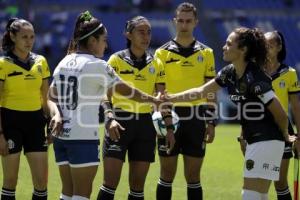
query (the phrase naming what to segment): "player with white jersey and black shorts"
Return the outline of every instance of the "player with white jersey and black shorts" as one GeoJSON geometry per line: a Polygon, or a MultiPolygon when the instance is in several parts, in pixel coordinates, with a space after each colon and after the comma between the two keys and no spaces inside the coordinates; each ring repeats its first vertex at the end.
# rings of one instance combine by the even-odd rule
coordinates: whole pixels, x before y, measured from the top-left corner
{"type": "Polygon", "coordinates": [[[84,200],[89,199],[92,191],[92,184],[98,168],[99,160],[99,138],[98,134],[99,128],[98,112],[101,98],[105,95],[108,88],[114,87],[114,90],[124,95],[133,94],[129,97],[139,102],[158,103],[157,99],[132,88],[123,82],[115,73],[108,63],[98,58],[103,56],[104,51],[107,46],[107,31],[103,24],[96,18],[95,18],[87,11],[78,15],[74,31],[73,39],[70,44],[68,55],[60,62],[54,72],[54,80],[50,88],[49,95],[52,100],[56,102],[60,109],[63,120],[63,125],[62,132],[56,135],[54,142],[54,148],[56,161],[59,166],[61,181],[62,179],[62,193],[60,199],[65,200],[84,200]]]}
{"type": "Polygon", "coordinates": [[[246,148],[244,168],[244,179],[242,195],[243,200],[268,200],[268,192],[271,182],[279,179],[280,165],[284,149],[284,141],[291,142],[295,141],[295,136],[288,135],[288,119],[286,114],[272,88],[271,78],[265,74],[264,67],[267,61],[267,44],[263,33],[257,29],[237,28],[230,33],[223,48],[223,59],[231,64],[225,67],[218,73],[217,77],[201,87],[196,88],[177,94],[172,94],[161,97],[171,102],[194,100],[209,95],[210,92],[215,92],[223,87],[227,89],[230,98],[237,106],[241,111],[240,121],[245,139],[248,144],[246,148]]]}

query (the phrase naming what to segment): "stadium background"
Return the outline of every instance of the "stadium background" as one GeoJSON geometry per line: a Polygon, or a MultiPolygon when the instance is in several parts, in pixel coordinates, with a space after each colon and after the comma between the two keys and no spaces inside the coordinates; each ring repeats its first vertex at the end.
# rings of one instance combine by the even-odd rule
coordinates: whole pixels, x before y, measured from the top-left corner
{"type": "MultiPolygon", "coordinates": [[[[44,55],[47,59],[50,67],[52,71],[61,59],[65,56],[67,47],[72,34],[75,20],[79,13],[89,9],[93,15],[100,18],[108,29],[108,47],[104,59],[107,60],[111,54],[125,48],[126,42],[123,32],[126,21],[132,17],[138,15],[146,16],[150,20],[152,27],[152,35],[151,50],[154,50],[175,36],[175,31],[172,20],[176,6],[185,0],[0,0],[0,33],[2,38],[7,20],[11,17],[21,17],[27,19],[33,23],[36,31],[36,40],[34,48],[34,52],[44,55]]],[[[288,52],[286,62],[289,66],[294,66],[300,77],[300,53],[299,49],[300,41],[300,0],[186,0],[192,3],[197,7],[199,15],[199,24],[194,33],[197,39],[214,49],[217,72],[225,64],[222,60],[222,48],[228,34],[237,26],[258,27],[265,31],[277,29],[283,33],[286,39],[286,43],[288,52]]],[[[236,113],[233,104],[223,95],[224,91],[219,93],[219,98],[222,103],[221,111],[224,116],[232,116],[236,113]]]]}
{"type": "MultiPolygon", "coordinates": [[[[175,32],[171,19],[175,8],[183,0],[0,0],[0,37],[2,38],[7,20],[14,16],[28,19],[34,24],[36,33],[35,52],[45,55],[48,60],[52,71],[60,60],[64,57],[73,29],[75,18],[82,11],[89,10],[103,21],[108,30],[109,47],[104,59],[108,59],[111,54],[125,47],[125,39],[122,33],[126,20],[136,15],[144,15],[150,19],[153,28],[151,48],[154,50],[174,36],[175,32]]],[[[196,38],[214,49],[217,71],[226,64],[222,60],[222,47],[229,31],[238,26],[259,27],[266,31],[277,29],[285,34],[288,51],[286,63],[296,68],[300,77],[300,52],[298,48],[300,44],[300,0],[186,0],[197,5],[199,13],[199,25],[195,32],[196,38]]],[[[202,175],[205,199],[224,200],[240,199],[240,190],[242,183],[242,170],[243,158],[240,153],[239,146],[235,139],[239,132],[239,126],[222,125],[217,127],[217,136],[213,145],[209,145],[202,175]]],[[[28,176],[29,168],[22,156],[17,193],[17,199],[30,199],[32,190],[31,180],[28,176]]],[[[56,199],[60,192],[60,182],[57,167],[54,161],[52,146],[49,152],[49,199],[56,199]]],[[[145,194],[148,200],[154,199],[155,187],[159,173],[159,163],[155,162],[151,168],[147,180],[145,194]]],[[[178,200],[185,199],[185,187],[182,187],[184,180],[181,163],[174,184],[174,198],[178,200]]],[[[116,195],[116,199],[126,199],[128,190],[128,168],[125,164],[119,188],[116,195]]],[[[97,174],[94,184],[92,199],[96,197],[102,178],[102,165],[97,174]]],[[[291,161],[289,177],[290,189],[292,190],[293,163],[291,161]]],[[[228,102],[221,91],[219,99],[223,102],[228,102]]],[[[270,199],[275,199],[275,192],[271,186],[270,199]]],[[[0,179],[2,179],[2,172],[0,172],[0,179]]]]}

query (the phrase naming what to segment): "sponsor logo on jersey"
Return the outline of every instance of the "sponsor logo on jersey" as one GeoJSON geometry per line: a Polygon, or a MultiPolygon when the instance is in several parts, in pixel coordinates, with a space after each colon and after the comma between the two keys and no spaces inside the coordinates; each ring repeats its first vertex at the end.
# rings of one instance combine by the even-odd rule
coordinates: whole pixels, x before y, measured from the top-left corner
{"type": "Polygon", "coordinates": [[[233,101],[237,101],[246,100],[246,97],[243,95],[230,95],[230,99],[233,101]]]}
{"type": "Polygon", "coordinates": [[[31,74],[27,74],[26,76],[25,74],[24,80],[30,80],[37,79],[31,74]]]}
{"type": "Polygon", "coordinates": [[[67,61],[67,65],[66,63],[67,67],[73,67],[77,65],[76,59],[73,59],[68,62],[67,61]]]}
{"type": "Polygon", "coordinates": [[[182,62],[184,63],[180,66],[185,67],[193,67],[194,66],[191,62],[187,61],[184,61],[186,62],[182,62]]]}
{"type": "Polygon", "coordinates": [[[135,76],[135,80],[145,81],[146,80],[145,76],[141,75],[142,74],[138,74],[135,76]]]}

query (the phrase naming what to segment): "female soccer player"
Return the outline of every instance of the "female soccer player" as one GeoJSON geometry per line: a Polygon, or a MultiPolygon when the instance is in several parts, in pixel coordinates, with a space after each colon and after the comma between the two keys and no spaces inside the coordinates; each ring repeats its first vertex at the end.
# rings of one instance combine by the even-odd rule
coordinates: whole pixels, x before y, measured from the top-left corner
{"type": "MultiPolygon", "coordinates": [[[[283,63],[286,57],[286,52],[285,41],[283,36],[280,32],[276,31],[264,33],[268,44],[268,50],[269,62],[266,68],[267,73],[271,76],[272,80],[272,85],[275,92],[278,98],[286,113],[288,113],[289,104],[290,104],[293,117],[297,130],[298,134],[300,131],[300,107],[299,96],[300,88],[299,81],[297,77],[297,72],[293,68],[288,66],[283,63]]],[[[278,200],[292,200],[292,198],[289,189],[287,176],[289,167],[289,159],[293,156],[292,151],[292,144],[286,142],[284,152],[281,163],[279,180],[274,182],[278,200]]],[[[293,135],[294,133],[291,124],[289,128],[289,133],[293,135]]]]}
{"type": "MultiPolygon", "coordinates": [[[[98,148],[99,142],[98,132],[99,128],[98,117],[98,109],[102,96],[106,94],[106,90],[113,87],[113,90],[133,100],[147,103],[155,103],[160,102],[155,98],[150,96],[143,92],[132,88],[121,80],[115,73],[113,69],[104,61],[100,59],[103,55],[104,51],[107,46],[107,30],[102,22],[87,11],[78,16],[75,25],[73,39],[70,46],[68,55],[61,61],[55,70],[54,75],[54,81],[50,88],[50,95],[52,99],[57,101],[63,117],[63,126],[62,133],[54,139],[54,148],[57,165],[58,163],[62,184],[62,190],[61,199],[66,200],[84,200],[89,199],[92,189],[92,184],[97,171],[99,160],[99,152],[98,148]]],[[[119,128],[121,128],[113,118],[109,118],[107,124],[109,127],[112,122],[114,126],[113,132],[117,133],[119,128]]]]}
{"type": "MultiPolygon", "coordinates": [[[[130,191],[128,195],[128,199],[144,199],[144,192],[143,194],[145,180],[149,169],[150,163],[154,161],[156,135],[151,118],[151,114],[152,108],[146,104],[136,102],[115,93],[112,97],[113,110],[106,109],[105,113],[110,116],[114,112],[118,121],[125,130],[120,132],[120,137],[116,140],[108,129],[104,139],[103,153],[104,161],[104,181],[98,196],[98,200],[110,200],[114,199],[114,193],[118,185],[120,179],[123,163],[125,160],[126,153],[128,150],[129,168],[129,179],[130,191]]],[[[154,58],[147,50],[151,40],[151,27],[149,22],[145,17],[137,16],[127,22],[125,28],[125,33],[127,40],[127,49],[123,50],[112,55],[108,62],[115,70],[120,77],[129,84],[139,89],[148,94],[153,94],[157,90],[163,91],[162,78],[164,75],[162,65],[160,60],[154,58]]],[[[171,149],[174,144],[174,133],[168,132],[167,138],[171,136],[171,149]]],[[[172,129],[172,124],[169,122],[171,126],[168,128],[172,129]]],[[[108,108],[108,105],[104,107],[108,108]]]]}
{"type": "Polygon", "coordinates": [[[190,101],[206,96],[211,92],[215,92],[222,87],[227,88],[230,99],[242,110],[241,122],[244,138],[248,143],[245,154],[244,177],[244,182],[242,195],[244,200],[264,200],[268,199],[268,191],[272,180],[277,181],[279,178],[280,165],[284,149],[284,140],[288,142],[293,142],[296,137],[288,135],[288,120],[287,115],[281,105],[276,96],[272,90],[271,80],[264,72],[262,68],[266,66],[267,56],[267,44],[263,33],[257,29],[237,28],[229,35],[223,48],[223,59],[231,64],[225,67],[218,73],[217,77],[201,87],[191,89],[181,93],[162,96],[161,97],[173,102],[182,101],[190,101]]]}
{"type": "Polygon", "coordinates": [[[20,158],[22,148],[29,164],[31,171],[34,189],[32,197],[33,200],[47,200],[47,180],[48,168],[47,145],[45,130],[46,119],[56,106],[47,101],[48,84],[48,80],[50,73],[46,59],[42,56],[31,52],[34,42],[35,36],[34,29],[31,23],[23,19],[11,18],[6,25],[6,31],[3,36],[2,43],[2,48],[5,52],[3,57],[0,58],[0,91],[1,99],[0,132],[0,155],[2,155],[3,183],[1,197],[2,200],[10,200],[15,199],[15,191],[17,183],[20,158]]]}

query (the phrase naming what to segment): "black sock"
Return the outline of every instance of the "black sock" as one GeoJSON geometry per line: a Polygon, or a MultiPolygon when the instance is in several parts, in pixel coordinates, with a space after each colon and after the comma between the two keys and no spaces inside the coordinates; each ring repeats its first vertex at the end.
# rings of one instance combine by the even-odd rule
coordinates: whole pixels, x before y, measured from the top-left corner
{"type": "Polygon", "coordinates": [[[32,200],[47,200],[47,189],[45,190],[40,190],[34,189],[32,196],[32,200]]]}
{"type": "Polygon", "coordinates": [[[98,194],[97,200],[113,200],[114,198],[115,193],[115,189],[107,187],[107,186],[102,185],[100,188],[100,190],[98,194]]]}
{"type": "Polygon", "coordinates": [[[130,190],[130,191],[128,195],[128,200],[144,200],[144,192],[142,191],[135,191],[131,189],[130,190]]]}
{"type": "Polygon", "coordinates": [[[276,190],[277,194],[277,199],[280,200],[292,200],[292,198],[288,187],[282,190],[276,190]]]}
{"type": "Polygon", "coordinates": [[[15,200],[15,190],[8,189],[4,188],[2,188],[1,196],[1,200],[15,200]]]}
{"type": "Polygon", "coordinates": [[[164,180],[160,178],[157,185],[156,196],[156,200],[171,200],[172,192],[172,182],[170,182],[164,181],[164,180]]]}
{"type": "Polygon", "coordinates": [[[197,183],[188,183],[187,186],[187,192],[188,200],[201,200],[203,199],[203,195],[202,192],[203,194],[202,188],[200,182],[195,182],[197,183]]]}

